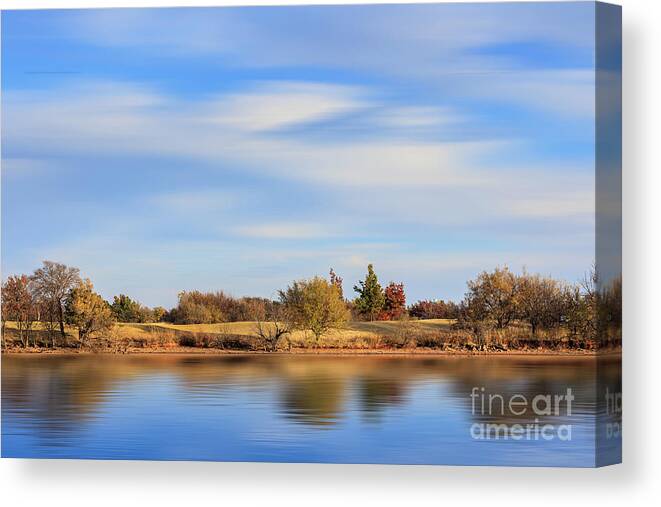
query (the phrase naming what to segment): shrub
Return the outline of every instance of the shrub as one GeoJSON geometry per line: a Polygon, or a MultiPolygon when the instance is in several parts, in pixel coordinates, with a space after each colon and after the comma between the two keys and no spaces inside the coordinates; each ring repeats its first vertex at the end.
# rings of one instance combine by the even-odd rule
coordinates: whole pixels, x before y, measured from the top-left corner
{"type": "Polygon", "coordinates": [[[309,280],[294,281],[286,290],[280,292],[280,301],[284,308],[284,318],[288,325],[289,329],[309,330],[314,334],[316,341],[331,328],[343,326],[348,321],[349,313],[337,287],[321,277],[316,277],[309,280]]]}
{"type": "Polygon", "coordinates": [[[415,339],[415,343],[417,347],[430,348],[442,348],[445,344],[445,340],[442,334],[436,333],[420,333],[415,339]]]}
{"type": "Polygon", "coordinates": [[[456,319],[459,313],[457,304],[450,301],[446,302],[442,300],[419,300],[408,308],[409,316],[420,319],[456,319]]]}
{"type": "Polygon", "coordinates": [[[200,324],[245,321],[265,320],[271,314],[276,303],[264,298],[254,297],[234,298],[221,291],[204,293],[199,291],[180,292],[178,306],[170,311],[166,316],[161,317],[177,324],[200,324]]]}

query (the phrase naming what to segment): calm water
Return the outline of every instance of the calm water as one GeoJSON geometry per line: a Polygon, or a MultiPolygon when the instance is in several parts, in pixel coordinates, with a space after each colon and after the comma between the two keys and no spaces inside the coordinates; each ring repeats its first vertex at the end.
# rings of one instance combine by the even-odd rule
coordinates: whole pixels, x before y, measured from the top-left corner
{"type": "MultiPolygon", "coordinates": [[[[495,358],[475,357],[453,358],[394,357],[224,356],[73,356],[43,357],[11,356],[2,358],[2,456],[7,457],[193,460],[302,462],[594,466],[596,414],[606,422],[616,421],[608,408],[596,403],[595,378],[599,378],[613,392],[619,391],[617,366],[609,363],[596,368],[594,359],[495,358]],[[481,411],[479,394],[484,386],[484,393],[501,396],[504,401],[518,394],[530,402],[536,395],[564,395],[571,388],[571,415],[561,401],[556,412],[540,416],[529,407],[514,404],[514,414],[494,396],[491,410],[481,411]],[[487,423],[528,426],[536,422],[559,430],[554,439],[534,438],[476,438],[487,423]],[[566,439],[569,426],[571,440],[566,439]]],[[[605,459],[618,459],[618,438],[602,439],[605,459]]]]}

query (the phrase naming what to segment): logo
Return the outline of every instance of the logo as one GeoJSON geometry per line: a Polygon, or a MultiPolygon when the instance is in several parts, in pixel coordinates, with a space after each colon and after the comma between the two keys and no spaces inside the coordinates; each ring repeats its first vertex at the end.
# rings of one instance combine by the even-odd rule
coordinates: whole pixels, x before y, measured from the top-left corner
{"type": "Polygon", "coordinates": [[[571,440],[572,430],[572,424],[551,424],[554,418],[564,418],[572,415],[572,403],[575,398],[570,387],[563,394],[538,394],[532,397],[519,393],[506,395],[487,392],[485,387],[473,387],[470,395],[472,411],[472,415],[476,418],[493,420],[501,422],[475,422],[470,429],[471,437],[476,440],[558,440],[567,441],[571,440]],[[528,420],[520,423],[512,420],[528,420]]]}

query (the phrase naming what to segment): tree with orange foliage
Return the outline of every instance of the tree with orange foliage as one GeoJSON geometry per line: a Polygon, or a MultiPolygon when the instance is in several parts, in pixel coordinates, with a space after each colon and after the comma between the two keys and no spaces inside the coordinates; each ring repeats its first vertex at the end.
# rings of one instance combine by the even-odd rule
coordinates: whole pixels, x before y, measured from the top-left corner
{"type": "Polygon", "coordinates": [[[406,298],[403,283],[399,283],[391,282],[384,290],[385,301],[383,310],[379,316],[379,320],[399,320],[406,312],[406,298]]]}

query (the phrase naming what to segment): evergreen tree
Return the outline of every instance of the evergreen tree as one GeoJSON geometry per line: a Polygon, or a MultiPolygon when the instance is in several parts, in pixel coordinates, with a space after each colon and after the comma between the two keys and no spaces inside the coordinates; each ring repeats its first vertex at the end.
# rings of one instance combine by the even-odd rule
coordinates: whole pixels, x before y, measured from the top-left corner
{"type": "Polygon", "coordinates": [[[119,296],[115,296],[112,304],[111,309],[116,320],[120,322],[141,322],[141,304],[133,300],[128,296],[121,294],[119,296]]]}
{"type": "Polygon", "coordinates": [[[383,308],[385,303],[385,299],[384,292],[373,269],[373,265],[369,264],[367,274],[365,280],[359,281],[359,285],[354,286],[354,291],[360,295],[354,301],[355,306],[359,313],[368,316],[370,321],[373,321],[383,308]]]}

